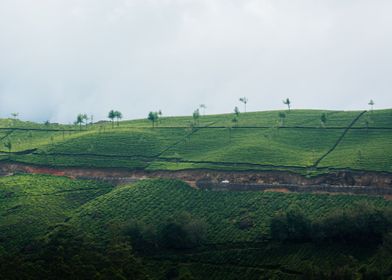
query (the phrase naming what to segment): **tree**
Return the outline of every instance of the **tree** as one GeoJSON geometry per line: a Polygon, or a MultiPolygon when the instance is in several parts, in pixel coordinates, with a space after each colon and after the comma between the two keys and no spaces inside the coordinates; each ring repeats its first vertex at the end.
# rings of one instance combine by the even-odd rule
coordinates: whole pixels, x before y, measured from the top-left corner
{"type": "Polygon", "coordinates": [[[199,124],[199,122],[200,114],[199,109],[196,109],[193,113],[193,119],[195,124],[199,124]]]}
{"type": "Polygon", "coordinates": [[[82,125],[84,121],[84,116],[83,114],[79,114],[78,113],[77,118],[75,122],[76,125],[79,125],[81,131],[82,128],[82,125]]]}
{"type": "Polygon", "coordinates": [[[239,117],[240,113],[240,112],[237,106],[234,108],[234,113],[237,118],[239,117]]]}
{"type": "Polygon", "coordinates": [[[321,123],[323,127],[325,127],[327,120],[327,115],[324,113],[323,113],[320,118],[321,123]]]}
{"type": "Polygon", "coordinates": [[[248,98],[244,97],[243,97],[238,100],[243,103],[244,103],[244,112],[246,112],[246,105],[248,102],[248,98]]]}
{"type": "Polygon", "coordinates": [[[284,125],[285,117],[286,119],[286,114],[283,112],[279,112],[280,125],[283,126],[284,125]]]}
{"type": "Polygon", "coordinates": [[[295,241],[301,241],[308,240],[311,236],[311,223],[309,219],[303,215],[303,213],[298,209],[291,209],[285,213],[279,213],[274,217],[272,219],[270,225],[271,234],[272,238],[282,241],[288,241],[286,240],[295,241]]]}
{"type": "Polygon", "coordinates": [[[206,239],[206,226],[205,222],[196,218],[185,212],[176,217],[169,220],[164,227],[160,230],[159,235],[160,242],[164,247],[174,249],[185,249],[194,248],[201,245],[206,239]]]}
{"type": "Polygon", "coordinates": [[[13,113],[11,113],[11,114],[14,119],[15,121],[19,115],[19,113],[15,112],[13,113]]]}
{"type": "Polygon", "coordinates": [[[371,106],[371,111],[373,111],[373,108],[375,104],[375,102],[371,99],[368,104],[369,105],[371,106]]]}
{"type": "Polygon", "coordinates": [[[201,104],[199,105],[200,109],[204,110],[203,111],[203,117],[205,114],[205,109],[207,108],[205,104],[201,104]]]}
{"type": "Polygon", "coordinates": [[[120,111],[115,111],[115,113],[114,111],[115,117],[117,121],[117,126],[119,126],[119,119],[123,119],[121,118],[123,117],[121,112],[120,111]]]}
{"type": "Polygon", "coordinates": [[[291,102],[289,98],[286,98],[286,100],[283,100],[283,104],[287,105],[290,112],[291,108],[291,102]]]}
{"type": "Polygon", "coordinates": [[[112,128],[114,128],[114,120],[116,117],[116,112],[114,110],[111,110],[110,112],[109,110],[108,117],[111,121],[112,123],[112,128]]]}
{"type": "Polygon", "coordinates": [[[158,120],[159,119],[158,114],[159,113],[155,112],[150,111],[148,115],[148,120],[152,122],[153,129],[155,126],[155,124],[158,120]]]}
{"type": "Polygon", "coordinates": [[[85,124],[87,128],[88,122],[88,118],[87,114],[83,114],[82,116],[82,120],[85,124]]]}

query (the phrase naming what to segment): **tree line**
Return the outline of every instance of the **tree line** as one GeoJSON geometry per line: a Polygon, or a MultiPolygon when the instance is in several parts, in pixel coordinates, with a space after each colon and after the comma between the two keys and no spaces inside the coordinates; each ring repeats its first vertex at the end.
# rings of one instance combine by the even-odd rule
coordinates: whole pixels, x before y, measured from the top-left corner
{"type": "Polygon", "coordinates": [[[271,219],[270,228],[272,238],[279,241],[289,242],[308,241],[319,243],[340,244],[375,245],[381,244],[392,232],[392,210],[383,210],[368,206],[367,204],[362,204],[355,208],[342,210],[336,210],[319,219],[312,220],[305,216],[301,210],[297,209],[292,209],[286,212],[281,212],[271,219]]]}

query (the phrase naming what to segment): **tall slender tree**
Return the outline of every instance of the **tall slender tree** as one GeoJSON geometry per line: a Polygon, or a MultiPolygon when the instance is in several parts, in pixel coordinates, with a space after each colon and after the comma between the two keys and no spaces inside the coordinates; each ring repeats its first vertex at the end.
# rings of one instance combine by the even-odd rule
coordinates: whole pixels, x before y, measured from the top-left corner
{"type": "Polygon", "coordinates": [[[244,103],[244,111],[246,114],[246,106],[248,102],[248,98],[244,97],[243,97],[238,100],[243,103],[244,103]]]}
{"type": "Polygon", "coordinates": [[[289,112],[291,109],[291,102],[289,98],[286,98],[286,100],[283,100],[283,104],[287,105],[288,107],[289,112]]]}
{"type": "Polygon", "coordinates": [[[205,104],[201,104],[200,103],[199,108],[203,110],[203,116],[205,116],[205,111],[207,107],[205,104]]]}

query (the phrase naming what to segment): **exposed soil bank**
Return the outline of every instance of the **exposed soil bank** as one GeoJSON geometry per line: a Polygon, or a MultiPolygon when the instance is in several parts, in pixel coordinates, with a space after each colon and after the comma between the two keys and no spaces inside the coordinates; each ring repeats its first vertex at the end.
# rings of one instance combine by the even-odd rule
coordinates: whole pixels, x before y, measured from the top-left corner
{"type": "Polygon", "coordinates": [[[73,178],[97,179],[110,180],[121,183],[121,181],[134,180],[149,178],[157,178],[180,179],[185,181],[194,182],[201,180],[207,180],[213,183],[219,183],[226,180],[233,184],[264,184],[287,185],[300,185],[304,186],[319,185],[358,186],[370,186],[392,188],[392,174],[376,172],[366,172],[336,171],[315,177],[306,177],[302,175],[289,172],[279,171],[248,171],[244,172],[238,171],[191,170],[173,171],[151,171],[101,168],[61,168],[47,167],[17,163],[0,163],[0,174],[4,175],[16,173],[46,174],[60,176],[65,176],[73,178]]]}

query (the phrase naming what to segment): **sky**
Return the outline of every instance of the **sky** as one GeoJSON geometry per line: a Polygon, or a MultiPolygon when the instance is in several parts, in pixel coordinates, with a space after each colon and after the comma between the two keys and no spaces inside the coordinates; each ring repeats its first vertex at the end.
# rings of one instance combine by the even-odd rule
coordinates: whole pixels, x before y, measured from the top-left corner
{"type": "Polygon", "coordinates": [[[314,108],[348,110],[367,109],[370,98],[376,102],[375,108],[392,108],[392,1],[388,0],[149,0],[0,0],[0,117],[9,117],[12,112],[17,112],[23,120],[71,123],[79,112],[94,116],[94,120],[105,119],[110,109],[120,110],[126,119],[145,118],[149,111],[161,110],[165,116],[190,115],[201,103],[207,106],[206,113],[212,114],[232,112],[235,105],[242,109],[239,98],[244,96],[248,98],[248,111],[285,109],[282,99],[290,98],[294,109],[314,108]]]}

